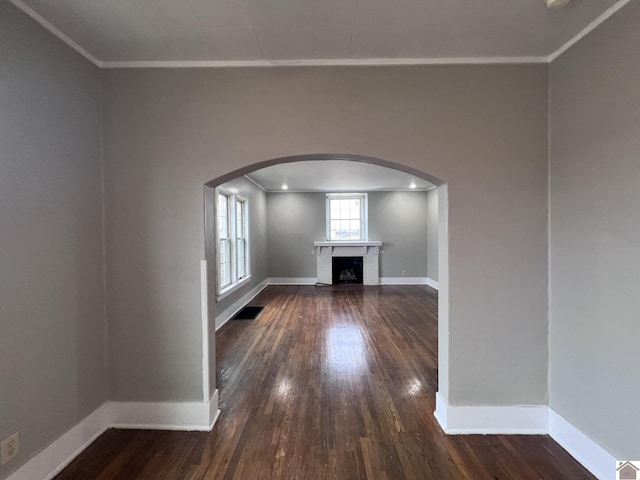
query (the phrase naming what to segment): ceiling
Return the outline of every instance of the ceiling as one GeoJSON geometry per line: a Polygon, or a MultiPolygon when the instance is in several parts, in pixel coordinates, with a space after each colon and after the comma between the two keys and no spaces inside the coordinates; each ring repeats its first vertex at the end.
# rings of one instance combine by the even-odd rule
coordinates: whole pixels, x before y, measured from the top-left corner
{"type": "Polygon", "coordinates": [[[574,0],[564,9],[548,10],[541,0],[149,0],[10,0],[97,64],[104,67],[170,65],[182,62],[217,62],[224,65],[295,63],[321,64],[380,63],[420,63],[429,60],[474,61],[545,61],[574,38],[605,18],[628,0],[574,0]]]}
{"type": "Polygon", "coordinates": [[[423,190],[434,188],[433,184],[418,177],[396,170],[371,164],[351,161],[337,160],[324,160],[320,161],[305,161],[280,164],[257,170],[246,176],[268,192],[283,192],[283,184],[288,187],[286,191],[307,192],[400,191],[423,190]],[[411,188],[412,183],[416,188],[411,188]]]}

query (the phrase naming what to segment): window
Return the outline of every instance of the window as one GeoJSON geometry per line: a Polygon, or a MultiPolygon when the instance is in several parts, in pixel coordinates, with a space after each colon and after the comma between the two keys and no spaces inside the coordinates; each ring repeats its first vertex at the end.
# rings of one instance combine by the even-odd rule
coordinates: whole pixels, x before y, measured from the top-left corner
{"type": "Polygon", "coordinates": [[[218,253],[219,257],[218,264],[218,299],[231,291],[250,276],[248,221],[248,201],[239,195],[235,190],[223,186],[217,189],[217,211],[218,253]]]}
{"type": "Polygon", "coordinates": [[[236,248],[237,270],[237,276],[239,280],[245,278],[247,273],[246,264],[247,255],[246,220],[246,200],[242,199],[236,199],[236,248]]]}
{"type": "Polygon", "coordinates": [[[367,194],[327,194],[327,240],[332,241],[365,241],[367,237],[367,194]]]}
{"type": "Polygon", "coordinates": [[[231,276],[231,241],[230,208],[230,195],[223,193],[218,193],[218,230],[219,234],[218,238],[219,254],[219,288],[222,289],[230,285],[232,281],[231,276]]]}

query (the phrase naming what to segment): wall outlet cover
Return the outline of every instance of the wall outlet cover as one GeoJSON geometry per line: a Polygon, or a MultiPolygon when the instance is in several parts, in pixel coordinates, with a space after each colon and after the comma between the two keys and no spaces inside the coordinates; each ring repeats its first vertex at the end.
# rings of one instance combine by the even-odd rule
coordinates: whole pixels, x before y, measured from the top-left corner
{"type": "Polygon", "coordinates": [[[18,433],[14,433],[0,443],[0,463],[2,466],[18,455],[20,451],[20,441],[18,433]]]}

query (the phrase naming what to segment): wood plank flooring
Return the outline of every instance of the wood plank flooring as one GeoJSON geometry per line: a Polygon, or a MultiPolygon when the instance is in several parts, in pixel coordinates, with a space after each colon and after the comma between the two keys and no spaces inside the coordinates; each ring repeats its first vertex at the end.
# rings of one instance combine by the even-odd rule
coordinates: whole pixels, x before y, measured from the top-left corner
{"type": "Polygon", "coordinates": [[[257,320],[229,322],[217,335],[218,384],[222,414],[212,433],[109,430],[62,472],[56,479],[187,479],[191,480],[346,479],[398,480],[403,479],[506,479],[590,479],[594,478],[548,436],[445,436],[433,416],[437,376],[437,292],[425,286],[384,286],[286,287],[270,286],[250,304],[266,306],[257,320]]]}

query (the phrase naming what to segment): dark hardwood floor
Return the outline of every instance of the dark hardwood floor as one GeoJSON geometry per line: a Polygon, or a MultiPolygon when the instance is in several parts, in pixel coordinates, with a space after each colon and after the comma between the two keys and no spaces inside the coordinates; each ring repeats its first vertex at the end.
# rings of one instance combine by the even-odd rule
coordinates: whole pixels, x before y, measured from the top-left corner
{"type": "Polygon", "coordinates": [[[109,430],[55,478],[61,479],[259,479],[436,479],[518,479],[590,479],[594,478],[548,436],[445,436],[433,416],[437,376],[437,293],[428,287],[397,286],[271,287],[264,290],[251,304],[267,307],[255,321],[231,321],[217,333],[218,384],[222,413],[212,433],[109,430]]]}

